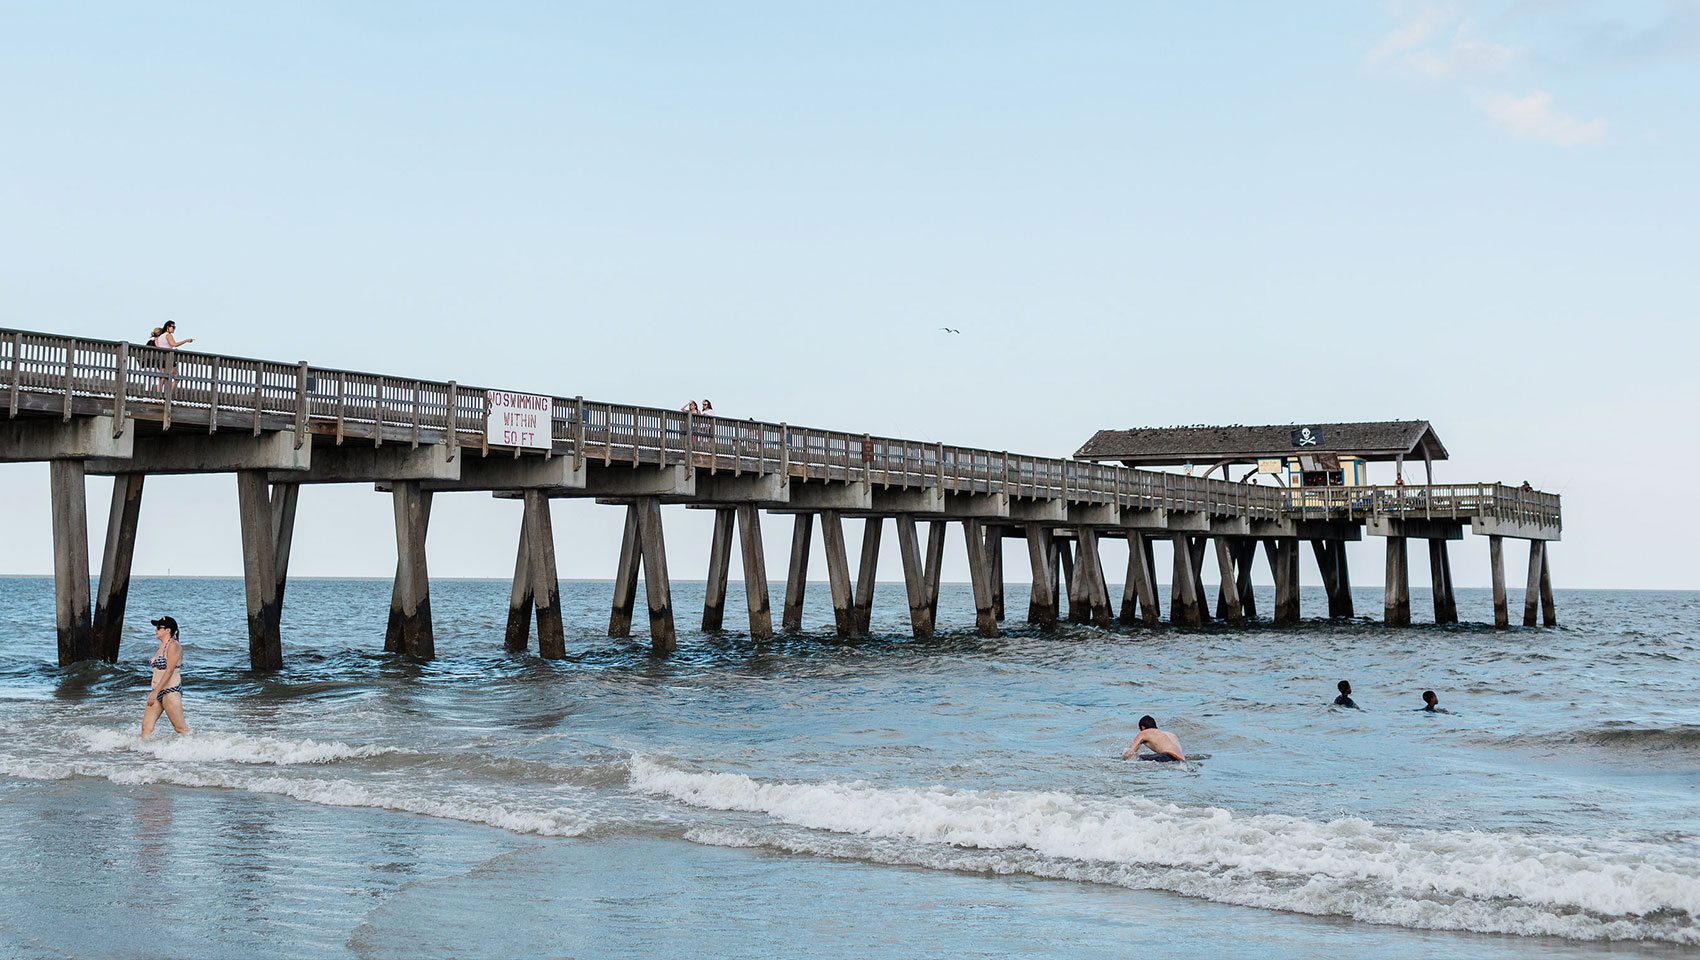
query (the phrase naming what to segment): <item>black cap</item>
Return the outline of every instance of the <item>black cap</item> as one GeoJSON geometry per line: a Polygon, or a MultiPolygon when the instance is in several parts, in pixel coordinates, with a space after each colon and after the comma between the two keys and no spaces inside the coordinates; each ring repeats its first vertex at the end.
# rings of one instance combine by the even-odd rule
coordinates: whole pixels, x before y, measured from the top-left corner
{"type": "Polygon", "coordinates": [[[165,616],[151,621],[151,624],[156,627],[167,627],[175,636],[179,631],[179,627],[175,619],[169,616],[165,616]]]}

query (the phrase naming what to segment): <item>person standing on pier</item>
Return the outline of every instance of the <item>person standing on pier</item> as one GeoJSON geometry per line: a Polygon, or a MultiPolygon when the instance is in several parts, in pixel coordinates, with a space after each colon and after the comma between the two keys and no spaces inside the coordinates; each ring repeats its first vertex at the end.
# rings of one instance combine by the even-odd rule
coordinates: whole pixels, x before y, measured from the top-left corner
{"type": "MultiPolygon", "coordinates": [[[[153,329],[145,346],[168,350],[172,350],[193,342],[193,338],[178,340],[174,336],[176,328],[175,320],[167,320],[163,326],[153,329]]],[[[162,361],[145,362],[145,365],[160,372],[154,389],[163,394],[167,385],[175,375],[176,367],[174,359],[167,359],[162,361]]]]}
{"type": "Polygon", "coordinates": [[[168,320],[163,326],[155,330],[147,345],[167,349],[175,349],[193,342],[195,338],[176,339],[174,335],[176,328],[175,320],[168,320]]]}
{"type": "Polygon", "coordinates": [[[181,676],[182,652],[178,624],[171,616],[164,616],[152,622],[159,645],[151,661],[152,679],[142,722],[141,737],[145,739],[150,736],[162,712],[167,716],[174,730],[179,734],[190,732],[182,711],[181,676]]]}

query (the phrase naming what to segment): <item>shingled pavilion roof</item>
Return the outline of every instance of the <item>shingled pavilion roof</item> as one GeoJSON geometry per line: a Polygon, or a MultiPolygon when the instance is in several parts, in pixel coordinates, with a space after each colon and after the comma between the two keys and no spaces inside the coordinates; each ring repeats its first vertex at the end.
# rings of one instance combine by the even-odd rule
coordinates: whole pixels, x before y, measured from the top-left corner
{"type": "Polygon", "coordinates": [[[1324,452],[1354,456],[1370,461],[1390,461],[1400,458],[1447,460],[1447,453],[1428,421],[1390,421],[1384,422],[1295,424],[1256,426],[1204,426],[1150,427],[1099,431],[1074,454],[1074,459],[1105,462],[1118,461],[1129,466],[1232,463],[1251,463],[1261,458],[1290,457],[1306,452],[1324,452]],[[1295,442],[1295,432],[1306,428],[1322,437],[1320,442],[1301,446],[1295,442]]]}

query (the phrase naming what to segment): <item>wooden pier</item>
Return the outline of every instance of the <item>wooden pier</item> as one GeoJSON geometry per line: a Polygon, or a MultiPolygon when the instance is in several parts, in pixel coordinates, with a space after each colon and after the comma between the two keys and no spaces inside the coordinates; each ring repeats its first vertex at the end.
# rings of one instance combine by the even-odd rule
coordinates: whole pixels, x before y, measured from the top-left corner
{"type": "Polygon", "coordinates": [[[542,657],[566,656],[548,499],[589,498],[626,509],[608,635],[629,636],[642,567],[652,648],[666,653],[676,644],[661,505],[686,504],[716,511],[703,629],[722,625],[732,536],[740,537],[750,633],[760,639],[773,633],[760,526],[763,513],[795,517],[781,629],[799,631],[812,537],[819,523],[838,635],[852,638],[868,631],[881,533],[887,519],[895,521],[914,635],[931,636],[937,620],[940,569],[951,523],[963,532],[979,633],[993,637],[1003,616],[1003,538],[1027,540],[1033,587],[1026,620],[1044,629],[1069,621],[1151,627],[1160,624],[1153,542],[1162,537],[1174,545],[1169,623],[1197,628],[1214,618],[1234,625],[1257,616],[1249,578],[1261,545],[1276,583],[1274,623],[1298,622],[1300,542],[1309,540],[1325,581],[1330,616],[1354,616],[1344,544],[1370,534],[1386,540],[1385,622],[1411,623],[1407,539],[1428,541],[1437,623],[1457,621],[1447,544],[1470,532],[1490,537],[1496,626],[1511,623],[1502,561],[1505,537],[1530,542],[1523,624],[1557,624],[1545,544],[1561,537],[1560,497],[1496,484],[1287,489],[1109,465],[556,397],[537,397],[468,386],[0,329],[1,462],[49,461],[51,472],[59,662],[116,658],[145,477],[151,474],[235,473],[238,484],[252,667],[282,667],[281,625],[295,508],[301,483],[371,483],[393,499],[398,559],[385,649],[427,659],[435,655],[425,548],[433,496],[476,491],[524,502],[505,642],[509,651],[527,650],[534,629],[542,657]],[[85,475],[116,477],[97,598],[90,597],[85,475]],[[1129,561],[1119,611],[1113,611],[1097,544],[1106,537],[1128,541],[1129,561]],[[852,571],[842,530],[846,520],[865,522],[859,566],[852,571]],[[1212,605],[1200,577],[1212,554],[1223,586],[1212,605]]]}

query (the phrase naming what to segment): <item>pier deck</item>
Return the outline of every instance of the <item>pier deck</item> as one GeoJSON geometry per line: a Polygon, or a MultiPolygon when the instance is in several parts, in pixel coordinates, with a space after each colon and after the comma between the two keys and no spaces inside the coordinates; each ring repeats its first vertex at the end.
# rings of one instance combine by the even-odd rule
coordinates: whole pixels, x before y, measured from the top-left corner
{"type": "MultiPolygon", "coordinates": [[[[964,526],[981,632],[995,633],[1002,606],[1001,538],[1028,539],[1039,606],[1029,619],[1054,624],[1060,595],[1068,596],[1071,618],[1109,623],[1109,600],[1095,549],[1099,538],[1128,538],[1132,547],[1122,622],[1157,623],[1150,540],[1167,537],[1177,548],[1172,622],[1195,627],[1210,619],[1198,576],[1212,536],[1225,584],[1216,615],[1233,622],[1250,615],[1249,565],[1262,541],[1277,579],[1276,622],[1297,620],[1298,539],[1311,539],[1330,591],[1330,614],[1351,616],[1342,542],[1369,534],[1388,538],[1387,622],[1410,623],[1404,541],[1429,539],[1439,622],[1456,618],[1444,545],[1469,529],[1492,538],[1497,623],[1508,624],[1500,541],[1507,536],[1531,541],[1527,624],[1537,607],[1554,624],[1545,543],[1561,536],[1560,497],[1496,483],[1288,489],[1110,465],[562,397],[542,397],[534,437],[490,435],[490,405],[523,395],[462,385],[15,330],[0,330],[0,387],[8,416],[0,426],[0,461],[52,461],[62,662],[114,656],[135,521],[147,474],[235,472],[240,480],[254,665],[281,666],[279,625],[296,491],[301,483],[373,483],[396,495],[398,582],[388,646],[418,656],[432,656],[423,544],[434,493],[483,490],[526,501],[515,582],[514,605],[535,606],[542,653],[559,656],[559,605],[537,571],[555,569],[545,504],[549,497],[587,497],[626,505],[629,515],[617,586],[645,568],[655,648],[670,650],[674,641],[659,504],[684,503],[719,510],[711,574],[723,582],[734,512],[746,544],[759,543],[759,511],[795,513],[802,557],[794,549],[790,573],[798,603],[807,574],[807,536],[819,516],[841,634],[865,630],[865,604],[853,594],[871,592],[878,551],[865,551],[854,579],[843,551],[842,518],[866,518],[875,544],[884,518],[897,519],[917,635],[931,631],[944,523],[964,526]],[[103,568],[100,608],[90,618],[87,579],[77,591],[75,571],[88,560],[81,478],[88,472],[119,475],[103,568]],[[925,562],[912,524],[930,522],[925,562]]],[[[751,631],[767,634],[765,587],[750,586],[751,631]]],[[[631,597],[617,590],[611,633],[629,630],[631,597]]],[[[746,558],[746,581],[762,567],[746,558]]]]}

